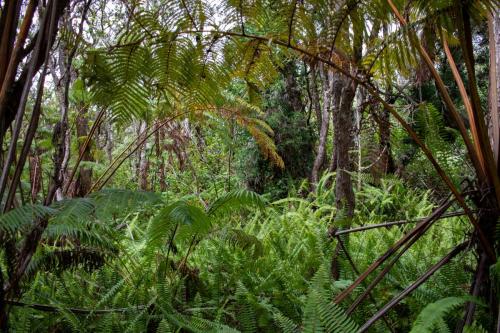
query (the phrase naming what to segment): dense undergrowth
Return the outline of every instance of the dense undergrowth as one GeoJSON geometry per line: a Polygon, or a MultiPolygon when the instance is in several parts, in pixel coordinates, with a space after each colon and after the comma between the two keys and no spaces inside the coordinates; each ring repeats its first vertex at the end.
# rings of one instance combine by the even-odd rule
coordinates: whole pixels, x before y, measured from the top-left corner
{"type": "MultiPolygon", "coordinates": [[[[29,218],[34,214],[51,214],[51,225],[45,232],[43,244],[30,265],[30,282],[20,304],[12,309],[12,330],[18,332],[52,331],[141,332],[213,331],[270,332],[353,332],[380,307],[406,287],[457,244],[467,239],[469,229],[460,216],[442,219],[403,256],[373,293],[374,298],[366,300],[355,312],[347,317],[344,304],[336,305],[331,300],[357,276],[348,257],[361,272],[415,224],[409,223],[387,228],[378,228],[341,236],[350,253],[339,254],[340,277],[333,281],[331,271],[337,240],[331,237],[332,228],[346,228],[347,220],[335,209],[332,190],[324,186],[332,175],[327,175],[307,198],[292,196],[272,202],[252,192],[236,190],[217,197],[211,192],[175,198],[148,193],[122,190],[103,190],[86,199],[71,199],[50,208],[38,206],[4,215],[1,225],[10,225],[12,233],[22,228],[22,217],[29,218]],[[34,303],[52,304],[48,309],[32,308],[34,303]]],[[[408,331],[416,324],[415,332],[452,329],[462,312],[475,258],[466,253],[458,256],[372,327],[372,332],[408,331]],[[420,311],[433,302],[445,302],[444,311],[420,311]]],[[[410,190],[395,178],[386,178],[377,186],[366,184],[356,193],[357,208],[352,227],[394,220],[410,220],[428,215],[434,206],[427,192],[410,190]]],[[[359,295],[363,290],[358,288],[351,297],[359,295]]]]}

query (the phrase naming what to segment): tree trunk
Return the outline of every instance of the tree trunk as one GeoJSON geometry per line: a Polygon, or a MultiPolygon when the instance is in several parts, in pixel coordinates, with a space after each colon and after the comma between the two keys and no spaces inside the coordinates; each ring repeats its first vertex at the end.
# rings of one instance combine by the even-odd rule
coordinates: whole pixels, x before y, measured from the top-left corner
{"type": "Polygon", "coordinates": [[[162,192],[166,191],[167,188],[165,170],[165,161],[164,156],[162,152],[163,145],[165,138],[164,128],[160,128],[155,134],[155,141],[156,155],[158,163],[158,175],[160,190],[162,192]]]}
{"type": "Polygon", "coordinates": [[[294,66],[295,68],[295,62],[290,61],[285,64],[283,69],[281,71],[284,77],[285,81],[285,100],[287,100],[293,111],[298,113],[303,112],[304,108],[303,101],[302,103],[300,90],[297,84],[296,80],[294,66]]]}
{"type": "MultiPolygon", "coordinates": [[[[136,171],[139,189],[144,190],[148,190],[148,180],[149,162],[146,153],[147,149],[147,142],[144,142],[139,148],[137,152],[137,158],[136,171]]],[[[147,127],[147,123],[141,121],[138,127],[138,135],[142,134],[141,138],[145,137],[147,134],[145,131],[147,127]]]]}
{"type": "Polygon", "coordinates": [[[380,110],[373,109],[372,116],[378,128],[379,137],[378,152],[377,156],[374,157],[373,165],[371,168],[371,173],[375,181],[378,182],[380,178],[388,173],[395,173],[395,163],[392,156],[391,144],[390,139],[391,133],[390,114],[388,110],[380,106],[380,110]]]}
{"type": "Polygon", "coordinates": [[[335,79],[332,98],[332,107],[333,113],[332,111],[333,133],[332,132],[333,140],[333,145],[332,156],[330,162],[329,168],[329,172],[335,172],[337,169],[337,141],[336,143],[337,137],[336,133],[341,133],[342,129],[340,128],[340,124],[338,121],[342,91],[345,79],[338,74],[335,74],[335,79]]]}
{"type": "MultiPolygon", "coordinates": [[[[92,142],[91,141],[83,152],[83,146],[85,140],[89,134],[89,111],[87,106],[81,105],[78,112],[76,120],[76,132],[78,140],[79,154],[82,155],[82,161],[92,162],[94,159],[91,153],[92,142]]],[[[75,185],[74,196],[81,197],[85,196],[89,191],[92,185],[92,169],[84,166],[80,166],[79,174],[76,180],[75,185]]]]}
{"type": "Polygon", "coordinates": [[[42,173],[41,158],[39,153],[36,149],[33,154],[29,158],[29,165],[30,177],[31,189],[30,194],[32,203],[36,203],[38,194],[41,189],[41,178],[42,180],[41,173],[42,173]]]}
{"type": "Polygon", "coordinates": [[[353,216],[355,203],[350,172],[354,171],[349,152],[353,142],[353,128],[354,118],[352,106],[358,84],[348,79],[342,90],[342,95],[335,128],[335,139],[337,164],[336,183],[336,204],[338,209],[343,212],[344,216],[350,218],[353,216]]]}
{"type": "Polygon", "coordinates": [[[108,157],[108,161],[110,164],[113,160],[112,153],[114,148],[114,144],[113,139],[114,141],[112,124],[108,121],[104,121],[103,124],[105,139],[104,150],[105,148],[107,159],[108,157]]]}
{"type": "Polygon", "coordinates": [[[309,74],[310,90],[311,105],[316,115],[317,122],[318,128],[318,132],[321,132],[322,120],[322,112],[320,104],[320,100],[318,92],[317,81],[317,64],[316,66],[315,64],[311,66],[309,74]]]}
{"type": "Polygon", "coordinates": [[[334,76],[332,71],[325,69],[323,65],[320,65],[321,76],[323,84],[323,103],[321,113],[320,132],[318,148],[312,170],[311,179],[312,184],[316,184],[319,179],[319,174],[324,164],[327,140],[328,136],[330,113],[331,104],[334,85],[334,76]]]}

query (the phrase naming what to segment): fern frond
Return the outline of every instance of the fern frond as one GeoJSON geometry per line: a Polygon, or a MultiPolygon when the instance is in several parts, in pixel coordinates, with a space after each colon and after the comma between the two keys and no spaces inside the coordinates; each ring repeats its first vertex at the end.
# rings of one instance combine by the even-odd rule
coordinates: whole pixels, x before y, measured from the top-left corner
{"type": "Polygon", "coordinates": [[[289,318],[285,316],[280,312],[276,310],[273,314],[273,318],[280,328],[282,329],[283,333],[295,333],[299,332],[299,329],[297,325],[289,318]]]}
{"type": "Polygon", "coordinates": [[[245,251],[251,250],[253,254],[253,258],[257,259],[258,257],[262,256],[264,251],[262,242],[255,236],[251,235],[240,229],[230,229],[226,231],[225,239],[232,245],[237,246],[245,251]]]}
{"type": "Polygon", "coordinates": [[[262,210],[265,206],[265,202],[263,198],[258,194],[252,191],[247,190],[243,189],[234,190],[223,195],[219,198],[212,204],[208,210],[208,215],[212,215],[222,214],[230,211],[248,207],[256,207],[262,210]]]}
{"type": "Polygon", "coordinates": [[[442,299],[428,305],[423,309],[417,317],[414,323],[412,328],[411,333],[424,333],[428,332],[431,333],[433,329],[444,316],[449,312],[455,308],[465,303],[468,299],[465,297],[449,297],[442,299]]]}
{"type": "Polygon", "coordinates": [[[208,231],[210,226],[210,219],[204,211],[197,207],[191,205],[184,201],[178,201],[163,208],[155,218],[150,223],[147,234],[148,244],[148,248],[156,248],[162,245],[163,242],[177,225],[180,229],[177,235],[184,235],[184,237],[196,234],[202,234],[208,231]]]}
{"type": "Polygon", "coordinates": [[[14,209],[0,216],[0,230],[7,233],[12,234],[18,230],[24,227],[31,225],[35,220],[40,219],[47,218],[56,214],[58,209],[56,209],[38,204],[34,204],[32,205],[25,205],[14,209]]]}

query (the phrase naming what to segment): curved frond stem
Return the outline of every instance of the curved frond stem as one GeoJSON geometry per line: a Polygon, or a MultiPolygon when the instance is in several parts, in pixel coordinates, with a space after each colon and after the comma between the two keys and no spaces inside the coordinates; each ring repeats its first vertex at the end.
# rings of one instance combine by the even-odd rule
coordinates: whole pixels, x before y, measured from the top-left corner
{"type": "Polygon", "coordinates": [[[421,223],[426,225],[407,242],[404,246],[395,256],[383,269],[370,283],[363,293],[359,296],[356,299],[350,306],[346,312],[348,315],[354,311],[357,307],[370,293],[378,284],[389,272],[392,268],[399,260],[406,251],[412,247],[414,243],[420,239],[427,231],[432,225],[435,222],[440,218],[438,217],[421,223]]]}
{"type": "MultiPolygon", "coordinates": [[[[464,123],[448,92],[446,87],[441,77],[435,68],[433,63],[428,53],[418,39],[414,31],[410,29],[409,34],[410,41],[415,47],[424,61],[432,76],[443,100],[443,101],[458,127],[465,144],[467,148],[468,154],[477,172],[483,179],[486,174],[484,156],[480,154],[480,150],[478,148],[479,142],[476,142],[476,146],[474,146],[469,136],[464,123]]],[[[407,27],[407,20],[400,14],[397,8],[391,0],[386,0],[392,11],[398,20],[402,27],[407,27]]]]}
{"type": "MultiPolygon", "coordinates": [[[[413,220],[403,220],[393,221],[375,224],[366,225],[359,227],[352,228],[339,230],[335,232],[334,236],[338,236],[340,235],[354,233],[379,228],[385,228],[412,223],[416,223],[421,222],[427,219],[427,216],[422,218],[413,220]]],[[[452,212],[441,215],[438,219],[441,219],[466,215],[466,213],[462,211],[458,211],[456,212],[452,212]]]]}
{"type": "Polygon", "coordinates": [[[194,28],[198,30],[196,22],[191,14],[189,9],[185,1],[186,0],[181,0],[181,3],[184,8],[189,19],[193,25],[194,28]]]}
{"type": "Polygon", "coordinates": [[[288,29],[288,45],[290,45],[293,33],[293,26],[294,18],[297,8],[297,0],[294,0],[293,5],[293,7],[291,15],[289,22],[288,29]]]}
{"type": "Polygon", "coordinates": [[[472,40],[472,34],[470,24],[470,18],[467,9],[460,4],[460,10],[462,15],[459,15],[459,26],[460,42],[463,56],[467,71],[468,84],[472,105],[474,121],[478,135],[478,141],[476,145],[482,154],[486,164],[485,168],[490,184],[494,187],[497,203],[500,207],[500,180],[497,171],[498,164],[495,160],[491,144],[488,135],[488,129],[485,122],[485,118],[482,110],[475,73],[475,69],[472,40]]]}
{"type": "Polygon", "coordinates": [[[456,256],[463,251],[466,250],[470,242],[467,241],[462,243],[456,247],[451,251],[419,278],[383,307],[373,316],[359,329],[358,333],[366,332],[374,323],[384,315],[391,309],[407,296],[421,285],[427,281],[433,274],[445,265],[456,256]]]}
{"type": "Polygon", "coordinates": [[[346,0],[339,8],[339,11],[344,11],[343,12],[343,14],[340,20],[339,19],[339,24],[337,25],[335,33],[333,37],[331,46],[329,51],[329,55],[328,59],[331,59],[334,53],[335,49],[335,44],[339,35],[342,26],[347,19],[351,12],[357,8],[358,3],[362,3],[362,0],[357,0],[353,1],[349,0],[346,0]],[[345,6],[346,6],[346,8],[342,10],[340,8],[344,7],[345,6]]]}
{"type": "MultiPolygon", "coordinates": [[[[460,94],[469,118],[471,131],[472,133],[473,139],[476,143],[476,147],[479,151],[478,152],[481,156],[485,156],[481,145],[477,143],[481,142],[479,137],[478,128],[476,122],[472,105],[464,84],[452,55],[447,41],[443,35],[443,44],[448,63],[450,67],[455,81],[459,89],[460,94]]],[[[486,172],[486,168],[484,164],[485,162],[483,158],[478,161],[481,163],[482,173],[486,172]]]]}
{"type": "MultiPolygon", "coordinates": [[[[341,247],[341,248],[348,260],[348,261],[352,268],[354,272],[359,276],[360,272],[357,268],[352,258],[349,253],[347,248],[341,238],[342,237],[336,236],[338,242],[341,247]]],[[[388,319],[384,314],[382,318],[388,329],[393,333],[395,332],[388,319]]],[[[369,293],[368,291],[368,296],[375,306],[376,304],[376,300],[370,291],[369,293]]]]}
{"type": "Polygon", "coordinates": [[[18,61],[20,61],[19,57],[22,48],[26,40],[37,5],[38,1],[34,0],[30,0],[30,1],[26,10],[26,13],[20,28],[16,42],[4,77],[1,85],[0,98],[0,118],[4,118],[3,117],[5,106],[6,98],[10,87],[15,77],[16,73],[16,69],[18,61]]]}

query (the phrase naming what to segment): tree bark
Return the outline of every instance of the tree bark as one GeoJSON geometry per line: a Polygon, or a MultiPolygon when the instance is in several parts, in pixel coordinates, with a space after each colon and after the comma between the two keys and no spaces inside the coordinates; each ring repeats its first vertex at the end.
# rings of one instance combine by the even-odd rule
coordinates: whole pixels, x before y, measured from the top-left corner
{"type": "Polygon", "coordinates": [[[337,116],[335,137],[337,165],[336,182],[336,186],[335,190],[336,196],[336,204],[338,209],[343,212],[344,216],[350,218],[353,216],[355,203],[350,172],[353,171],[353,167],[349,151],[353,143],[353,127],[354,119],[352,105],[358,85],[352,80],[348,80],[342,91],[342,96],[337,116]]]}
{"type": "Polygon", "coordinates": [[[285,64],[283,69],[281,71],[284,77],[285,81],[285,100],[287,100],[293,111],[299,113],[304,111],[304,105],[302,101],[301,96],[300,90],[297,84],[295,74],[295,66],[294,62],[290,61],[285,64]]]}
{"type": "Polygon", "coordinates": [[[29,165],[30,177],[31,189],[30,194],[32,203],[36,202],[38,194],[41,189],[41,178],[42,180],[41,173],[42,173],[41,158],[39,153],[36,148],[34,152],[29,158],[29,165]]]}
{"type": "MultiPolygon", "coordinates": [[[[138,158],[136,167],[137,177],[139,189],[144,190],[148,190],[149,186],[148,177],[149,165],[149,161],[146,154],[147,149],[147,142],[143,143],[137,151],[137,158],[138,158]]],[[[138,129],[138,133],[143,133],[143,137],[147,136],[147,132],[145,132],[147,127],[147,123],[141,121],[138,129]]]]}
{"type": "Polygon", "coordinates": [[[322,120],[322,112],[320,104],[320,99],[318,91],[317,82],[317,65],[315,64],[311,66],[309,74],[310,90],[311,105],[315,113],[317,121],[318,131],[321,132],[322,120]]]}
{"type": "Polygon", "coordinates": [[[330,111],[334,86],[334,76],[332,71],[324,68],[324,66],[320,65],[320,69],[323,89],[323,103],[321,111],[321,116],[319,141],[318,148],[311,175],[311,180],[312,184],[316,184],[319,179],[319,174],[324,164],[327,140],[329,127],[330,111]]]}
{"type": "MultiPolygon", "coordinates": [[[[86,148],[83,152],[84,139],[89,135],[89,111],[87,105],[80,105],[76,119],[76,132],[78,140],[79,152],[82,156],[82,161],[92,162],[94,159],[91,153],[91,142],[86,148]]],[[[80,166],[79,173],[75,183],[75,188],[73,192],[73,196],[81,197],[85,196],[89,191],[92,185],[92,169],[84,166],[80,166]]]]}
{"type": "Polygon", "coordinates": [[[165,170],[165,159],[163,153],[163,149],[165,137],[165,132],[163,128],[160,128],[155,134],[155,143],[156,155],[158,163],[158,175],[160,190],[162,192],[166,191],[167,188],[165,170]]]}

